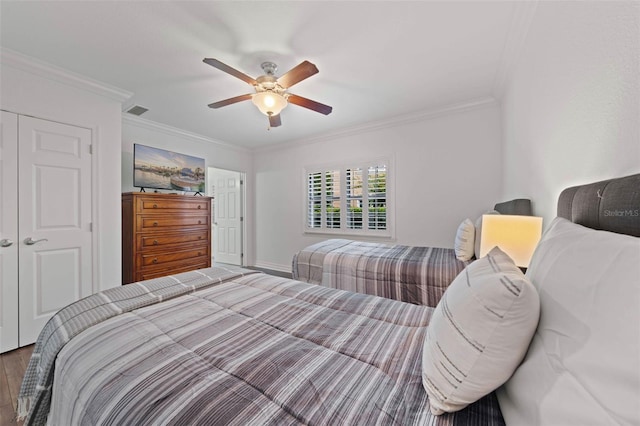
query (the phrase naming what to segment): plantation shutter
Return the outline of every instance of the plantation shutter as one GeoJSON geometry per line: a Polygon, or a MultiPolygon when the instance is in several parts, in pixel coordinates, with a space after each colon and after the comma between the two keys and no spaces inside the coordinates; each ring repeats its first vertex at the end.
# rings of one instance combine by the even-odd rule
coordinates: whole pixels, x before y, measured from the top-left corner
{"type": "Polygon", "coordinates": [[[346,220],[346,225],[348,229],[362,229],[363,225],[363,218],[362,214],[363,210],[363,193],[362,168],[359,168],[346,169],[346,201],[347,205],[346,220]]]}
{"type": "Polygon", "coordinates": [[[385,230],[387,225],[386,200],[387,169],[385,165],[376,165],[368,168],[367,192],[368,194],[368,229],[375,230],[385,230]]]}
{"type": "Polygon", "coordinates": [[[307,188],[308,192],[307,219],[307,224],[308,228],[321,228],[322,218],[322,173],[318,172],[316,173],[308,173],[308,184],[307,188]]]}
{"type": "Polygon", "coordinates": [[[306,192],[307,200],[305,224],[308,231],[313,232],[325,232],[335,234],[390,236],[387,193],[388,183],[388,168],[386,160],[376,160],[368,162],[363,162],[352,167],[334,168],[317,168],[306,172],[306,192]]]}
{"type": "Polygon", "coordinates": [[[325,187],[326,195],[325,200],[326,210],[325,208],[326,216],[326,227],[329,229],[340,229],[340,221],[341,215],[340,210],[340,172],[336,170],[325,172],[325,187]]]}

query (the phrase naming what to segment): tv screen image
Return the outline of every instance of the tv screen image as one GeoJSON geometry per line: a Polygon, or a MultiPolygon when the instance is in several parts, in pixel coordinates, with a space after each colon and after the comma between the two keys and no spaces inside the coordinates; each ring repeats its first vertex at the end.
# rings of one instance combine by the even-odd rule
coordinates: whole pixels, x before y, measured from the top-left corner
{"type": "Polygon", "coordinates": [[[134,187],[197,192],[205,192],[205,159],[138,144],[134,144],[134,187]]]}

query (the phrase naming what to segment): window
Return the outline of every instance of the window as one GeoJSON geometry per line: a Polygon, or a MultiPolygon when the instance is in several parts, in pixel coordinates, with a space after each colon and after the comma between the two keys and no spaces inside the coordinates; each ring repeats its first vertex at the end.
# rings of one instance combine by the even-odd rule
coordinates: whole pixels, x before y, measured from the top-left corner
{"type": "Polygon", "coordinates": [[[385,160],[355,164],[344,167],[330,167],[307,169],[305,173],[307,182],[306,189],[306,196],[307,200],[305,226],[307,232],[315,232],[362,235],[392,236],[389,221],[388,189],[389,185],[389,162],[385,160]]]}

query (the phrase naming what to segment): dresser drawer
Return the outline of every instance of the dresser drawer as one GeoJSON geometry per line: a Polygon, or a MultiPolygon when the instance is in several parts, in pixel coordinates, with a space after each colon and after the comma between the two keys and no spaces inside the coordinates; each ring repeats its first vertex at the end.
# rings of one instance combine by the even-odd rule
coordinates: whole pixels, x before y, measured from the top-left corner
{"type": "Polygon", "coordinates": [[[165,215],[161,216],[147,215],[137,215],[136,220],[136,226],[138,231],[145,231],[176,228],[197,228],[208,229],[211,218],[209,214],[204,214],[198,215],[195,214],[191,215],[165,215]]]}
{"type": "Polygon", "coordinates": [[[167,213],[171,211],[175,211],[186,212],[184,211],[195,212],[201,211],[205,212],[210,210],[211,202],[209,198],[204,199],[196,198],[190,199],[183,197],[172,199],[171,195],[160,199],[156,198],[158,197],[139,198],[137,203],[138,213],[144,213],[163,212],[167,213]]]}
{"type": "Polygon", "coordinates": [[[210,262],[205,262],[201,260],[197,260],[193,262],[182,262],[178,264],[173,264],[158,268],[145,268],[135,273],[135,281],[139,281],[171,275],[198,269],[210,267],[210,262]]]}
{"type": "Polygon", "coordinates": [[[189,249],[175,250],[168,250],[164,252],[154,253],[144,253],[138,254],[139,264],[142,268],[149,266],[160,265],[172,262],[181,261],[188,259],[203,258],[205,260],[210,257],[210,249],[208,245],[203,245],[199,247],[190,247],[189,249]]]}
{"type": "Polygon", "coordinates": [[[185,246],[192,247],[199,243],[208,243],[209,234],[208,230],[204,230],[200,231],[192,231],[187,233],[183,232],[179,233],[167,233],[161,234],[157,233],[151,234],[136,234],[136,249],[140,251],[157,250],[166,250],[167,248],[179,246],[185,246]]]}

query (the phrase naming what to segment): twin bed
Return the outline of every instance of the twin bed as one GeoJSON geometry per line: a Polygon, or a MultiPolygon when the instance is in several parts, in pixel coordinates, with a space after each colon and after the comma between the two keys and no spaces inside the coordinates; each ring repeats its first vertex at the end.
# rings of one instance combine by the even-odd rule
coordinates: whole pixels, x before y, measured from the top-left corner
{"type": "Polygon", "coordinates": [[[435,307],[449,284],[472,261],[462,261],[457,258],[452,248],[419,247],[355,241],[344,239],[330,239],[310,246],[293,255],[292,274],[294,279],[331,288],[346,290],[388,298],[405,302],[435,307]]]}
{"type": "MultiPolygon", "coordinates": [[[[38,338],[21,390],[19,404],[28,424],[75,425],[146,424],[207,425],[308,424],[497,425],[508,424],[563,424],[573,416],[595,424],[632,423],[639,420],[640,380],[637,374],[639,319],[640,276],[636,256],[640,251],[640,175],[563,191],[557,212],[568,219],[556,219],[543,238],[526,276],[540,295],[540,322],[523,363],[503,386],[454,412],[435,415],[425,388],[425,346],[431,322],[456,301],[447,295],[435,308],[310,284],[237,268],[209,268],[132,284],[98,293],[68,306],[51,319],[38,338]],[[605,270],[615,278],[611,283],[593,260],[581,261],[585,250],[597,251],[600,245],[610,253],[605,270]],[[591,230],[570,221],[634,236],[591,230]],[[590,322],[592,316],[604,323],[614,334],[590,322]],[[583,306],[571,299],[575,293],[594,296],[582,298],[583,306]],[[565,372],[578,381],[566,387],[565,372]],[[568,279],[572,271],[579,271],[579,282],[568,279]],[[609,363],[600,358],[604,349],[609,363]]],[[[453,284],[474,272],[469,266],[453,284]]],[[[488,342],[486,348],[497,345],[500,340],[488,342]]]]}
{"type": "MultiPolygon", "coordinates": [[[[294,255],[292,263],[292,275],[294,279],[327,287],[374,295],[410,303],[435,307],[451,282],[472,260],[460,260],[456,255],[455,250],[450,248],[420,247],[356,241],[344,239],[330,239],[308,246],[294,255]]],[[[531,215],[531,205],[528,199],[517,199],[496,204],[494,208],[496,213],[505,214],[531,215]]]]}

